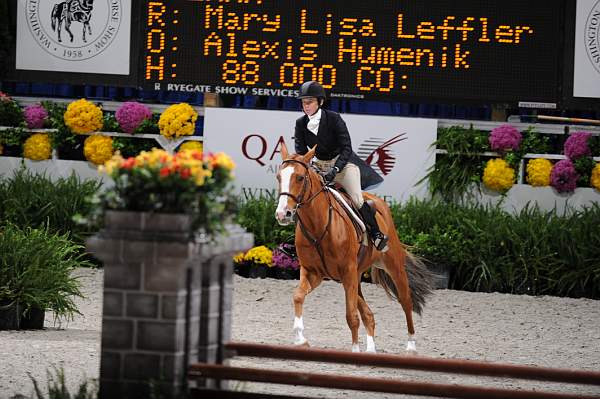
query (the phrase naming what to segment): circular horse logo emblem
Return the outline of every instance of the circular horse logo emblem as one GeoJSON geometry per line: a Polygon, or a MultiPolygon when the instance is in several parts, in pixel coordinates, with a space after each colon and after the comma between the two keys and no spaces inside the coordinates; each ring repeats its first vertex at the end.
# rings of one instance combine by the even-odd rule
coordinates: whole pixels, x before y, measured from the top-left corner
{"type": "Polygon", "coordinates": [[[584,37],[587,54],[595,69],[600,73],[600,1],[598,1],[592,8],[585,25],[585,32],[584,37]]]}
{"type": "Polygon", "coordinates": [[[53,56],[65,60],[76,61],[90,59],[101,53],[110,46],[117,34],[121,24],[123,11],[121,0],[52,0],[48,1],[34,0],[26,0],[26,17],[29,29],[33,37],[41,48],[53,56]]]}
{"type": "Polygon", "coordinates": [[[397,143],[406,139],[406,133],[401,133],[389,139],[379,138],[369,138],[358,147],[357,155],[369,165],[382,177],[388,175],[392,170],[396,162],[396,157],[392,149],[392,145],[397,143]]]}

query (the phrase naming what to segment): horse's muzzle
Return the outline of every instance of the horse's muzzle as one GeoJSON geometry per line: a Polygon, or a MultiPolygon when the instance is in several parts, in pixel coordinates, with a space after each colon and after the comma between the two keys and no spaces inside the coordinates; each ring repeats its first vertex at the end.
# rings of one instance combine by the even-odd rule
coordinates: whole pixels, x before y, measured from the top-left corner
{"type": "Polygon", "coordinates": [[[276,216],[275,214],[277,220],[280,225],[285,226],[292,224],[295,222],[295,212],[294,210],[286,209],[285,212],[276,212],[276,216]]]}

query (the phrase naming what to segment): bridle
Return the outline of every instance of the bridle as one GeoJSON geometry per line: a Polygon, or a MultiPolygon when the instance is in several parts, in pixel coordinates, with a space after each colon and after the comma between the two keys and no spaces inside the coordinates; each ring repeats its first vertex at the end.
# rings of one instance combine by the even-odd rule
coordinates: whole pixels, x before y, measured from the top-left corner
{"type": "Polygon", "coordinates": [[[314,194],[304,201],[303,200],[308,188],[309,180],[310,182],[310,187],[309,194],[312,189],[312,181],[310,177],[309,165],[302,161],[294,159],[287,159],[282,162],[282,166],[288,163],[296,163],[302,165],[305,169],[306,172],[303,177],[303,184],[301,192],[297,196],[289,192],[280,192],[279,197],[284,195],[289,197],[296,202],[293,212],[297,219],[302,232],[305,237],[316,249],[319,255],[325,271],[327,271],[325,260],[322,249],[321,242],[327,233],[331,224],[333,207],[332,205],[330,196],[328,194],[326,197],[328,201],[328,216],[327,223],[323,232],[318,238],[309,232],[298,211],[302,207],[310,203],[320,194],[325,191],[327,186],[324,183],[321,188],[314,194]]]}

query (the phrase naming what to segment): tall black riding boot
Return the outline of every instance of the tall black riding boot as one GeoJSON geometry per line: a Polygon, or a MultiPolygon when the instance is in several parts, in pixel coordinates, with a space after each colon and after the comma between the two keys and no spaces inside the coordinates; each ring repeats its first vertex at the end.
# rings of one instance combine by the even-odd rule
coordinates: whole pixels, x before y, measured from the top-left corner
{"type": "Polygon", "coordinates": [[[377,250],[382,251],[387,250],[388,237],[383,234],[380,230],[376,220],[374,211],[367,202],[364,202],[362,206],[359,210],[364,220],[367,225],[367,230],[371,239],[377,250]]]}

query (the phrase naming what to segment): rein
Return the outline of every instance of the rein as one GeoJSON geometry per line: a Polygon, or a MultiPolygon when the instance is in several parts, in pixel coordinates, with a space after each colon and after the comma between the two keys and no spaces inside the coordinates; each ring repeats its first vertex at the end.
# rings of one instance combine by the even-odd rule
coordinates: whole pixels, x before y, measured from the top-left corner
{"type": "Polygon", "coordinates": [[[333,208],[330,196],[326,196],[328,203],[328,214],[327,223],[323,232],[317,239],[307,228],[300,215],[299,210],[303,206],[308,204],[324,191],[326,186],[324,185],[314,194],[309,197],[305,202],[303,198],[306,193],[308,181],[310,181],[310,187],[312,190],[312,180],[310,179],[309,166],[305,163],[301,161],[293,159],[283,160],[282,164],[295,162],[301,165],[305,168],[306,172],[304,176],[304,181],[302,189],[300,193],[297,197],[293,194],[288,192],[283,192],[279,193],[279,196],[285,195],[291,197],[296,202],[295,213],[297,216],[300,228],[305,238],[314,246],[318,253],[325,271],[326,273],[327,269],[322,247],[321,242],[327,233],[331,224],[332,218],[332,212],[333,208]]]}

